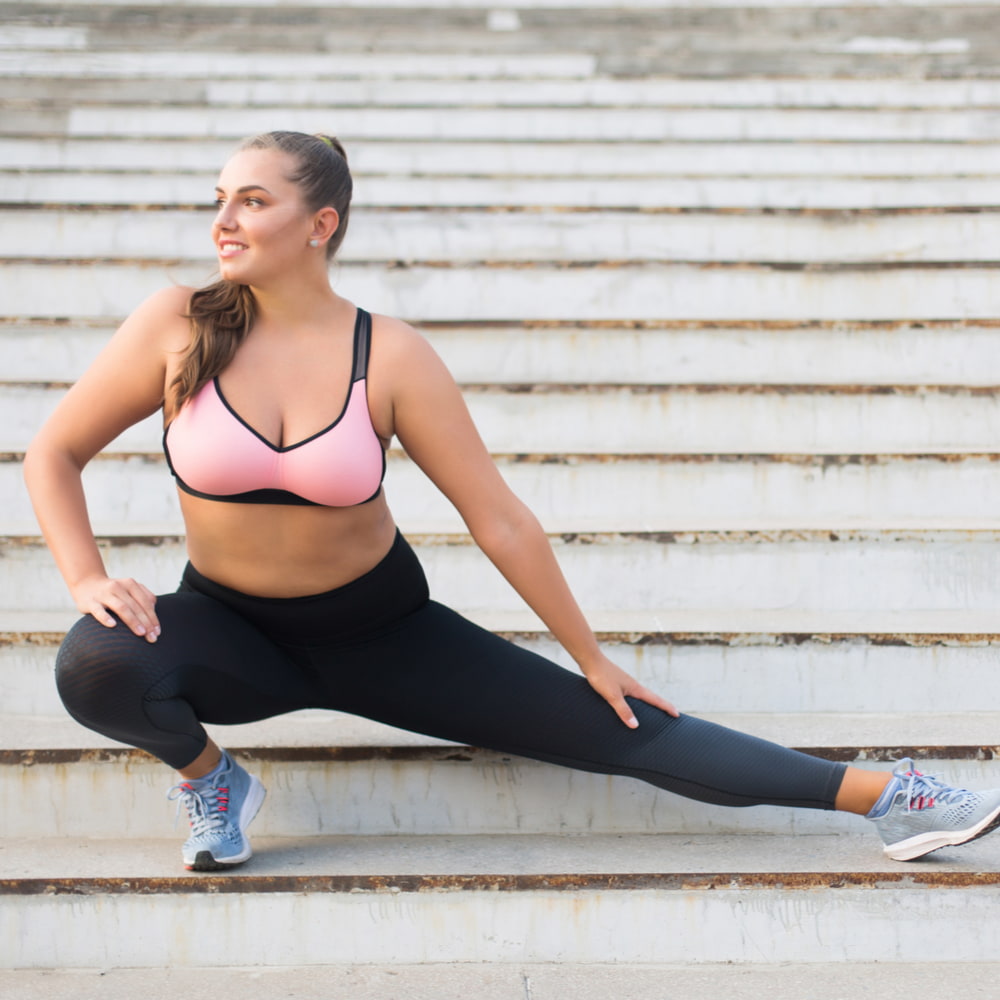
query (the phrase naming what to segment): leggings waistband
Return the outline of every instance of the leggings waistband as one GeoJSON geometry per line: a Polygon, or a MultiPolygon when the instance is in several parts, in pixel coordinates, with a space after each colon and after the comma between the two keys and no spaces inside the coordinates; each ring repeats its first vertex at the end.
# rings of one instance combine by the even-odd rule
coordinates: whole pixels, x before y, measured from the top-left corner
{"type": "Polygon", "coordinates": [[[275,598],[250,595],[221,584],[205,576],[189,563],[185,566],[179,591],[199,593],[218,601],[252,622],[275,641],[300,645],[354,640],[381,631],[425,604],[429,596],[426,579],[417,557],[404,537],[398,530],[390,550],[376,566],[356,579],[327,592],[290,598],[275,598]]]}

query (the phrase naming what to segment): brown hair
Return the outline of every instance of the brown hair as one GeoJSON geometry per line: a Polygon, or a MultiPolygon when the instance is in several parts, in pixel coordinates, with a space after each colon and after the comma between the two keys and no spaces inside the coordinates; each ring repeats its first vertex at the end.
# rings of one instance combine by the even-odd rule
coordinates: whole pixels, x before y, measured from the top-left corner
{"type": "MultiPolygon", "coordinates": [[[[170,389],[175,391],[174,403],[178,408],[195,395],[204,384],[224,370],[251,329],[256,313],[256,302],[250,287],[226,280],[220,280],[191,294],[188,315],[192,326],[192,340],[170,389]]],[[[308,209],[313,212],[330,205],[339,213],[339,227],[326,245],[327,260],[332,259],[342,243],[347,229],[352,191],[352,180],[343,146],[335,137],[286,131],[272,131],[245,140],[237,150],[273,149],[290,155],[296,163],[296,169],[289,179],[299,186],[308,209]]]]}

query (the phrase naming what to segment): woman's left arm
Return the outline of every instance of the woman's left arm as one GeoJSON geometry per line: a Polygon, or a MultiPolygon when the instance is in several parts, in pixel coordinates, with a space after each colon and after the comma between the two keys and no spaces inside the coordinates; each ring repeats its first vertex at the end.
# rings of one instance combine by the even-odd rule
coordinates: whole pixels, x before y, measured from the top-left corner
{"type": "Polygon", "coordinates": [[[379,339],[379,383],[390,388],[392,429],[406,452],[454,505],[482,550],[578,664],[591,686],[607,700],[625,724],[633,728],[639,725],[625,696],[645,701],[674,716],[679,714],[673,705],[638,682],[602,653],[595,637],[570,590],[543,529],[528,507],[512,492],[500,474],[474,424],[453,377],[425,339],[406,325],[379,317],[386,336],[379,339]]]}

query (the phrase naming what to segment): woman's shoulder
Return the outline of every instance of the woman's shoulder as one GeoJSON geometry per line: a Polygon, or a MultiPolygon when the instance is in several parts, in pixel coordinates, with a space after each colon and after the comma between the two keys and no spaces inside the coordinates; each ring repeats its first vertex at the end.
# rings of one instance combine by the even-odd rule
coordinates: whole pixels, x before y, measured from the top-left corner
{"type": "Polygon", "coordinates": [[[136,307],[119,330],[119,334],[129,338],[134,338],[151,344],[155,343],[174,351],[190,340],[190,321],[188,317],[191,296],[194,290],[187,286],[172,285],[154,292],[136,307]]]}
{"type": "Polygon", "coordinates": [[[383,361],[392,363],[416,361],[423,357],[437,357],[427,337],[416,328],[403,320],[386,315],[372,314],[372,354],[380,356],[383,361]]]}
{"type": "Polygon", "coordinates": [[[177,319],[187,319],[192,295],[196,290],[189,286],[177,285],[171,285],[160,289],[149,296],[135,309],[132,315],[168,320],[177,319]]]}

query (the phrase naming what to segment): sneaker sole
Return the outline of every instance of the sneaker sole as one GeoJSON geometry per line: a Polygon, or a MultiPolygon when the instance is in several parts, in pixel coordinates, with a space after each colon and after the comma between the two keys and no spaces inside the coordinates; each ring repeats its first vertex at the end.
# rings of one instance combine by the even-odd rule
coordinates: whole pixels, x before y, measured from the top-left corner
{"type": "Polygon", "coordinates": [[[884,847],[884,854],[892,860],[901,861],[911,861],[948,846],[957,846],[968,843],[993,831],[1000,827],[1000,806],[999,806],[978,824],[965,830],[949,832],[937,831],[924,834],[884,847]]]}
{"type": "Polygon", "coordinates": [[[246,847],[239,854],[229,858],[215,858],[210,851],[199,851],[192,862],[185,862],[186,870],[199,872],[224,870],[242,864],[252,856],[252,848],[246,830],[257,814],[266,796],[266,790],[258,779],[251,775],[251,782],[240,811],[239,824],[246,847]]]}

